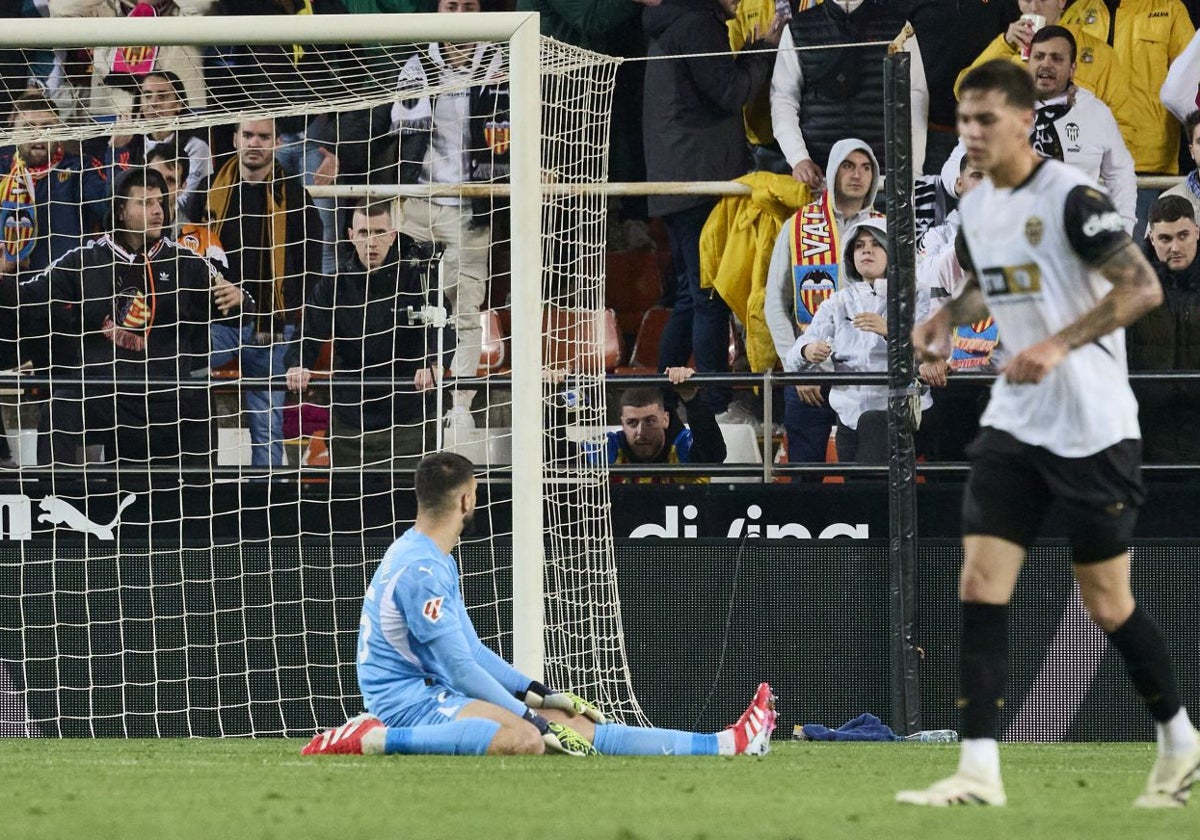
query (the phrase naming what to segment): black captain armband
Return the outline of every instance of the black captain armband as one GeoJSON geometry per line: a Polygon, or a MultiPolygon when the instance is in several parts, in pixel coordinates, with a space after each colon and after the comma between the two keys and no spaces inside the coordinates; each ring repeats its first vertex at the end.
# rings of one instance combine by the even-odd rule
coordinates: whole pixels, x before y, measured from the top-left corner
{"type": "Polygon", "coordinates": [[[1124,221],[1117,211],[1108,195],[1095,187],[1080,185],[1068,192],[1064,210],[1064,229],[1073,250],[1086,264],[1094,266],[1103,263],[1106,259],[1132,241],[1125,229],[1124,221]]]}

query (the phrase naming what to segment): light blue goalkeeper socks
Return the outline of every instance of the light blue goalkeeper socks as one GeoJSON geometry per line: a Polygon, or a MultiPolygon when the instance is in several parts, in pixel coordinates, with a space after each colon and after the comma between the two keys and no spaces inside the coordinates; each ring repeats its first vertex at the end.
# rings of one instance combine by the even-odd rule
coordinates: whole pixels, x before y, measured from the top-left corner
{"type": "Polygon", "coordinates": [[[386,734],[384,754],[433,754],[456,755],[483,755],[500,727],[498,722],[480,718],[469,718],[449,723],[408,727],[389,727],[386,734]]]}
{"type": "Polygon", "coordinates": [[[633,727],[616,724],[605,724],[596,726],[594,745],[601,754],[622,755],[718,755],[718,743],[716,734],[699,734],[668,729],[633,727]]]}

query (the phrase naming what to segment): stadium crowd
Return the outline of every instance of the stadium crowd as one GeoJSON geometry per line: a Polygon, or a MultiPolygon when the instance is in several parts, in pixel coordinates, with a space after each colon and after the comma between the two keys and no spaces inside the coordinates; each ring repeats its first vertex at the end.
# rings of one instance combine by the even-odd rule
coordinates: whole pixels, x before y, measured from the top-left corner
{"type": "MultiPolygon", "coordinates": [[[[170,352],[182,378],[236,365],[243,377],[279,377],[290,389],[241,389],[255,466],[284,464],[285,414],[320,369],[333,371],[328,455],[335,466],[387,461],[403,466],[428,449],[438,422],[447,441],[467,438],[490,420],[486,394],[451,385],[438,417],[428,394],[445,376],[473,377],[481,371],[488,312],[507,306],[506,215],[500,201],[435,195],[387,203],[310,196],[311,185],[448,184],[501,180],[508,175],[508,94],[496,45],[437,43],[409,49],[253,46],[0,50],[0,117],[19,140],[0,149],[0,303],[0,364],[66,369],[82,353],[84,375],[152,375],[170,352]],[[177,128],[180,117],[310,103],[362,69],[396,94],[389,105],[235,121],[209,129],[177,128]],[[431,324],[443,303],[451,318],[444,358],[429,357],[431,324]],[[77,276],[99,260],[120,263],[109,289],[77,276]],[[64,126],[100,126],[85,141],[37,139],[64,126]],[[87,285],[100,297],[79,308],[52,290],[87,285]],[[133,198],[162,204],[128,232],[133,198]],[[395,377],[395,392],[377,395],[365,378],[395,377]],[[211,277],[207,307],[194,299],[196,278],[211,277]],[[170,320],[186,310],[204,324],[181,329],[170,320]],[[188,283],[164,282],[168,258],[188,283]]],[[[887,236],[880,187],[885,156],[882,63],[886,44],[910,29],[912,138],[919,305],[937,311],[961,286],[955,205],[983,176],[968,163],[954,131],[956,85],[970,68],[999,57],[1028,67],[1039,97],[1032,140],[1038,154],[1074,165],[1103,184],[1164,283],[1166,302],[1130,330],[1129,359],[1133,369],[1193,370],[1200,341],[1191,338],[1200,191],[1200,0],[500,0],[5,0],[3,17],[113,17],[539,11],[545,36],[631,60],[618,69],[609,152],[612,181],[741,181],[752,188],[745,197],[669,194],[609,201],[607,297],[633,372],[885,369],[887,236]],[[1186,177],[1167,191],[1137,186],[1144,175],[1186,177]]],[[[878,460],[881,389],[803,386],[776,389],[782,428],[761,430],[761,402],[750,393],[706,385],[683,408],[705,419],[696,443],[713,435],[709,419],[777,435],[787,461],[878,460]]],[[[952,383],[957,372],[996,370],[1005,346],[990,320],[958,328],[950,360],[920,366],[925,414],[921,446],[929,459],[959,460],[982,412],[985,391],[952,383]]],[[[208,444],[164,446],[144,404],[136,412],[144,438],[134,444],[111,410],[57,423],[76,390],[56,386],[40,424],[38,463],[76,462],[92,443],[123,459],[185,458],[208,444]],[[61,432],[79,437],[64,455],[61,432]]],[[[1173,384],[1141,393],[1156,422],[1143,422],[1149,459],[1197,459],[1193,386],[1173,384]]],[[[186,415],[195,441],[215,437],[214,402],[190,395],[186,415]]],[[[659,402],[642,392],[620,410],[646,410],[679,434],[674,394],[659,402]]],[[[726,447],[714,444],[662,449],[666,460],[720,460],[726,447]]],[[[608,457],[617,462],[631,451],[614,436],[608,457]]],[[[13,464],[6,437],[0,433],[0,464],[13,464]]]]}

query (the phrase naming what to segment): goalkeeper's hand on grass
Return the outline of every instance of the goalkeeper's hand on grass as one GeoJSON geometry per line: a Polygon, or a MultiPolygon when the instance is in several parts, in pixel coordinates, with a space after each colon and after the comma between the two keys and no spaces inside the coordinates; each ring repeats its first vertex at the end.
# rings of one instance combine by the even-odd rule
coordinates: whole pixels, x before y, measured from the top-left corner
{"type": "Polygon", "coordinates": [[[571,728],[561,723],[547,720],[530,707],[523,716],[525,720],[533,724],[541,734],[547,752],[555,752],[575,756],[593,756],[599,754],[591,742],[571,728]]]}
{"type": "Polygon", "coordinates": [[[598,725],[606,723],[606,717],[595,704],[569,691],[554,691],[535,681],[531,683],[525,694],[524,701],[531,708],[557,709],[572,716],[583,715],[598,725]]]}

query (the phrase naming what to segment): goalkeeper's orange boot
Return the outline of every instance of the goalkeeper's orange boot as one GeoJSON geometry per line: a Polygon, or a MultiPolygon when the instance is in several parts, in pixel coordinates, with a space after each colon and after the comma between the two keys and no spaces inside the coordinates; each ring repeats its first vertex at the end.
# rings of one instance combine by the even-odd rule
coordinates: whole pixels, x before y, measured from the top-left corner
{"type": "Polygon", "coordinates": [[[336,754],[383,754],[387,727],[380,720],[372,715],[365,713],[334,729],[327,730],[315,736],[301,751],[301,755],[336,754]]]}
{"type": "Polygon", "coordinates": [[[734,733],[735,754],[760,755],[768,754],[770,747],[770,738],[776,724],[775,697],[769,684],[765,682],[759,685],[751,703],[735,724],[727,728],[734,733]]]}

